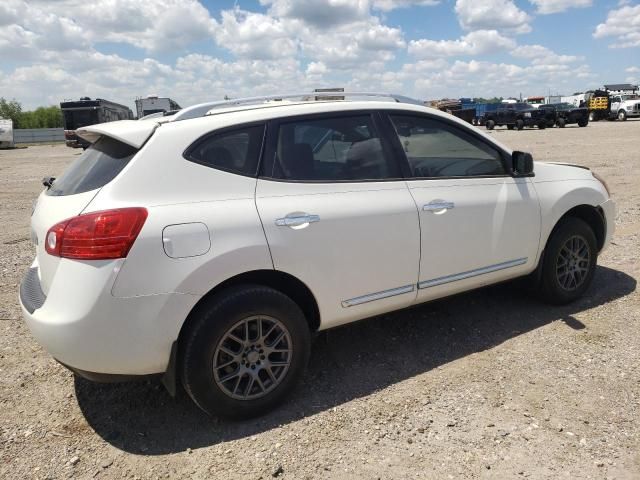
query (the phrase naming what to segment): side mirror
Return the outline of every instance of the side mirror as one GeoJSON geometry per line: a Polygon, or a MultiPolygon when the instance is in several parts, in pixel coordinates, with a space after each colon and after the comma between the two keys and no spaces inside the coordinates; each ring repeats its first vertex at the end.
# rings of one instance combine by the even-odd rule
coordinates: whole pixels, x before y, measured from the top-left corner
{"type": "Polygon", "coordinates": [[[518,151],[514,151],[512,154],[512,170],[515,176],[527,176],[533,174],[533,158],[531,154],[526,152],[518,151]]]}

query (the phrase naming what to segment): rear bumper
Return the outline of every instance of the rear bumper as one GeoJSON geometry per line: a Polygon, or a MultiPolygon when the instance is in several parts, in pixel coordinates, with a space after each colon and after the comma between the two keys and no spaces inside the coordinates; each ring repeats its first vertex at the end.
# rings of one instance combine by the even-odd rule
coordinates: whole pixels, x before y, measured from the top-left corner
{"type": "Polygon", "coordinates": [[[199,297],[191,295],[177,294],[152,295],[126,298],[113,297],[110,290],[121,265],[121,261],[83,262],[62,259],[46,296],[38,297],[39,282],[37,273],[38,265],[34,263],[22,282],[20,289],[20,300],[23,317],[36,340],[57,360],[83,376],[90,378],[102,374],[128,376],[148,375],[165,372],[170,360],[172,344],[177,339],[181,325],[199,297]]]}

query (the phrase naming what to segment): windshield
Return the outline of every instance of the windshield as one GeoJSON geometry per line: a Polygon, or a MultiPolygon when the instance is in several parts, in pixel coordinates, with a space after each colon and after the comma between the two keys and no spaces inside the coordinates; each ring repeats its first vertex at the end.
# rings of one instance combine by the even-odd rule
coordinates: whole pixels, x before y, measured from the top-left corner
{"type": "Polygon", "coordinates": [[[100,188],[110,182],[127,164],[137,151],[135,148],[111,138],[103,136],[93,144],[79,157],[74,161],[60,177],[55,180],[46,194],[52,196],[62,196],[82,193],[100,188]]]}
{"type": "Polygon", "coordinates": [[[91,109],[69,110],[63,110],[64,118],[64,128],[67,130],[75,130],[81,127],[99,123],[98,116],[98,111],[92,108],[91,109]]]}

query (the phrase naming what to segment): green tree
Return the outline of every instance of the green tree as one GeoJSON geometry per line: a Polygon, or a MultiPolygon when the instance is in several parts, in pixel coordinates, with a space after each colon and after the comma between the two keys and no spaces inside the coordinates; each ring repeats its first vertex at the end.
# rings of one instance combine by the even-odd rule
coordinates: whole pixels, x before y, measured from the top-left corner
{"type": "Polygon", "coordinates": [[[20,128],[59,128],[63,127],[63,120],[60,108],[56,106],[51,106],[49,107],[39,107],[33,111],[23,112],[20,119],[20,128]]]}
{"type": "Polygon", "coordinates": [[[20,121],[22,113],[22,108],[21,104],[14,99],[9,101],[5,100],[4,98],[0,97],[0,118],[10,119],[13,120],[14,128],[20,128],[20,121]]]}

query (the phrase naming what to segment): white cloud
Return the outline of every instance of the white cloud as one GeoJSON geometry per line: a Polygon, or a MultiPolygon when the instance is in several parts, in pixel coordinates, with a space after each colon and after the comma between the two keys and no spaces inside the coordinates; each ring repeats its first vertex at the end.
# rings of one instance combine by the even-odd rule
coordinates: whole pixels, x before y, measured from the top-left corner
{"type": "Polygon", "coordinates": [[[496,30],[519,34],[531,32],[531,28],[529,24],[531,17],[525,12],[521,10],[510,0],[456,0],[455,11],[458,17],[459,22],[463,29],[468,30],[496,30]]]}
{"type": "Polygon", "coordinates": [[[633,66],[626,69],[625,68],[625,72],[630,73],[640,73],[640,67],[633,66]]]}
{"type": "Polygon", "coordinates": [[[270,5],[269,13],[274,16],[278,17],[299,19],[310,25],[323,28],[350,23],[368,18],[370,9],[369,0],[260,0],[261,5],[270,5]]]}
{"type": "Polygon", "coordinates": [[[408,49],[409,53],[418,58],[425,58],[470,55],[479,55],[498,52],[505,50],[513,49],[516,45],[515,41],[502,35],[495,30],[479,30],[470,33],[457,40],[442,40],[438,41],[425,39],[410,41],[408,49]]]}
{"type": "Polygon", "coordinates": [[[536,5],[538,14],[550,14],[563,12],[571,8],[581,8],[590,7],[594,0],[529,0],[532,4],[536,5]]]}
{"type": "Polygon", "coordinates": [[[294,56],[297,51],[297,44],[295,32],[290,29],[284,22],[270,16],[257,13],[246,12],[237,8],[222,12],[222,21],[215,34],[217,43],[227,48],[237,56],[256,59],[274,59],[294,56]]]}
{"type": "Polygon", "coordinates": [[[568,55],[559,55],[546,47],[539,45],[520,45],[511,52],[511,56],[522,58],[529,59],[533,65],[541,65],[564,64],[572,63],[583,60],[585,57],[568,55]]]}
{"type": "Polygon", "coordinates": [[[636,47],[640,46],[640,4],[633,6],[624,6],[618,9],[609,11],[606,21],[597,26],[593,35],[596,38],[614,37],[617,41],[609,46],[613,48],[623,48],[636,47]]]}
{"type": "MultiPolygon", "coordinates": [[[[73,17],[73,22],[82,25],[83,36],[94,42],[102,42],[106,41],[126,43],[151,52],[180,50],[193,42],[209,38],[215,29],[217,23],[210,16],[208,10],[196,0],[96,0],[89,2],[82,0],[60,0],[53,2],[46,0],[36,0],[28,4],[32,11],[36,11],[68,21],[66,14],[73,17]]],[[[20,18],[27,19],[27,14],[20,18]]]]}
{"type": "Polygon", "coordinates": [[[372,4],[373,8],[378,9],[384,11],[389,11],[400,8],[405,8],[413,6],[433,6],[439,4],[441,0],[373,0],[372,4]]]}

